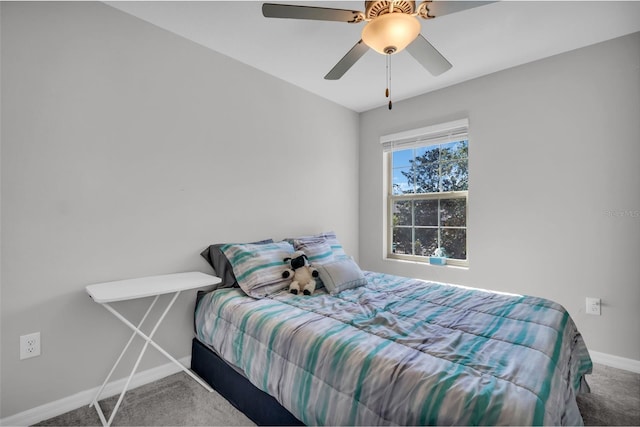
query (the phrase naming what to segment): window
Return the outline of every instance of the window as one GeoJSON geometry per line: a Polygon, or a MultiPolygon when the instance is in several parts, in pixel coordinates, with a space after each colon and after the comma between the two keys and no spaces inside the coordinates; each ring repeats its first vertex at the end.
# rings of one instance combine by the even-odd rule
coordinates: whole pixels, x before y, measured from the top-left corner
{"type": "Polygon", "coordinates": [[[384,149],[386,181],[385,190],[387,196],[385,250],[387,258],[403,259],[426,262],[437,248],[442,248],[447,256],[447,265],[467,265],[468,148],[467,119],[381,137],[384,149]]]}

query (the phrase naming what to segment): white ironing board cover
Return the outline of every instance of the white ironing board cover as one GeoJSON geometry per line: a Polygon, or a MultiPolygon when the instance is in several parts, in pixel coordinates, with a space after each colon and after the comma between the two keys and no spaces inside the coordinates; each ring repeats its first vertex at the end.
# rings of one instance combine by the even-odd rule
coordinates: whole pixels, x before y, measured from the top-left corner
{"type": "Polygon", "coordinates": [[[86,286],[86,291],[95,302],[103,304],[118,301],[128,300],[177,292],[217,284],[221,282],[220,278],[200,272],[187,272],[153,276],[94,284],[86,286]]]}

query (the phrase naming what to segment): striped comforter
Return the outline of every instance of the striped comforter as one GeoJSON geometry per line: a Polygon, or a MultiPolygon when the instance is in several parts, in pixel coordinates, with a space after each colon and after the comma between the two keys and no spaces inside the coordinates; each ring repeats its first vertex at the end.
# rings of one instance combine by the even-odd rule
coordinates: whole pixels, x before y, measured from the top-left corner
{"type": "Polygon", "coordinates": [[[591,371],[592,364],[583,340],[566,310],[558,304],[541,298],[503,294],[370,272],[366,272],[368,285],[331,296],[321,291],[311,296],[295,296],[283,291],[264,299],[249,298],[236,288],[217,290],[205,296],[196,309],[197,338],[214,348],[227,361],[241,370],[254,385],[273,396],[286,408],[307,425],[582,425],[582,420],[575,399],[576,392],[589,390],[582,376],[591,371]]]}

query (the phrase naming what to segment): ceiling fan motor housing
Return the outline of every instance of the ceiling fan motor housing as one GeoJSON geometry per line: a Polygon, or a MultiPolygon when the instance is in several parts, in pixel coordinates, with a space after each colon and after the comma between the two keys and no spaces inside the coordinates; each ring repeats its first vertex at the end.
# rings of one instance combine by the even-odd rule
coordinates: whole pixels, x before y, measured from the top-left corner
{"type": "Polygon", "coordinates": [[[370,20],[382,15],[388,13],[392,4],[394,12],[399,12],[407,14],[413,14],[415,11],[415,1],[403,0],[395,1],[381,0],[375,1],[365,1],[365,13],[366,19],[370,20]]]}

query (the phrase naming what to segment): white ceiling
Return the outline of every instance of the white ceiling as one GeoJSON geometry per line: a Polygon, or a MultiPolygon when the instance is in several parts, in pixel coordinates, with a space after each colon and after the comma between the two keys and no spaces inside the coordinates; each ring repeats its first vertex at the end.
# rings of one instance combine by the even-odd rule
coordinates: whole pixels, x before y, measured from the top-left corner
{"type": "MultiPolygon", "coordinates": [[[[359,39],[364,24],[351,24],[336,22],[264,18],[261,11],[262,1],[125,1],[105,3],[116,8],[198,43],[358,112],[388,104],[384,94],[386,79],[385,57],[370,49],[339,81],[326,81],[323,77],[359,39]]],[[[453,64],[453,68],[438,77],[433,77],[405,51],[391,57],[391,92],[394,102],[518,65],[635,32],[640,31],[640,1],[501,1],[426,21],[422,20],[422,34],[453,64]]],[[[340,8],[364,11],[364,1],[287,1],[269,0],[269,2],[340,8]]]]}

